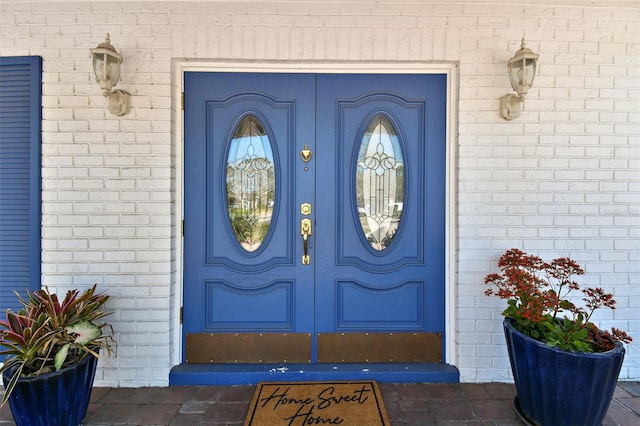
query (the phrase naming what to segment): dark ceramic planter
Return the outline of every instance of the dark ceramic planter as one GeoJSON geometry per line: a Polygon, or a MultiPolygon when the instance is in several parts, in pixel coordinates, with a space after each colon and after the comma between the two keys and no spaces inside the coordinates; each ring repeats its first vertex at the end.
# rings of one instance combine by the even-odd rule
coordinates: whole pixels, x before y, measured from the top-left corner
{"type": "MultiPolygon", "coordinates": [[[[9,403],[15,422],[17,426],[76,426],[82,423],[86,415],[96,370],[97,358],[90,355],[76,365],[58,371],[33,378],[20,378],[9,398],[9,403]]],[[[6,385],[10,379],[10,370],[3,372],[3,380],[6,385]]]]}
{"type": "Polygon", "coordinates": [[[517,392],[515,405],[526,422],[541,426],[580,426],[601,425],[612,398],[623,361],[625,351],[622,343],[618,342],[613,350],[602,353],[574,353],[548,347],[543,343],[529,337],[514,328],[511,319],[506,318],[503,323],[510,361],[517,392]]]}

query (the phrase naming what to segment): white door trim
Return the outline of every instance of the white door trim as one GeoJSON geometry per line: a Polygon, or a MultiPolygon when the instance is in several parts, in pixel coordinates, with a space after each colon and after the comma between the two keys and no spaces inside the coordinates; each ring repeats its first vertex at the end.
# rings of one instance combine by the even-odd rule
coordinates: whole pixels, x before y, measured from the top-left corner
{"type": "Polygon", "coordinates": [[[401,74],[447,74],[446,170],[445,243],[445,362],[458,367],[458,355],[456,318],[457,258],[457,179],[458,115],[459,70],[457,63],[401,62],[366,63],[362,62],[328,63],[306,62],[253,62],[209,60],[173,60],[172,73],[173,90],[172,114],[173,118],[172,143],[175,154],[175,195],[176,208],[174,217],[175,254],[171,270],[175,271],[171,292],[170,347],[171,365],[177,365],[181,363],[182,343],[182,333],[180,319],[180,308],[182,304],[183,247],[182,230],[182,221],[184,214],[183,161],[184,137],[182,99],[185,72],[239,72],[290,73],[352,73],[371,74],[376,73],[401,74]]]}

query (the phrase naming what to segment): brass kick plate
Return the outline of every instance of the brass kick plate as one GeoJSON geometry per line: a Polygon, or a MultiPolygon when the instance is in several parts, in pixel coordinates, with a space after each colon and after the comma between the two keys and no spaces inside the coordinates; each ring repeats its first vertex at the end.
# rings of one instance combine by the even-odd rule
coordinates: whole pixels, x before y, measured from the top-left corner
{"type": "Polygon", "coordinates": [[[309,363],[311,359],[311,335],[303,333],[195,333],[186,335],[186,363],[250,364],[268,363],[309,363]]]}
{"type": "Polygon", "coordinates": [[[321,333],[317,334],[318,354],[318,362],[324,363],[442,363],[442,336],[438,333],[346,333],[321,333]]]}

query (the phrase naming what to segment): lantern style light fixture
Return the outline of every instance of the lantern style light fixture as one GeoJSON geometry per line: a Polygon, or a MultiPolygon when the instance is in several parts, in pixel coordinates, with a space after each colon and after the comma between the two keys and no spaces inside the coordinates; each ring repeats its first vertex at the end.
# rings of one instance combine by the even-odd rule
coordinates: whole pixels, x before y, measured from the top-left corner
{"type": "Polygon", "coordinates": [[[508,73],[511,85],[517,95],[509,94],[502,97],[500,102],[502,119],[510,120],[519,117],[524,105],[525,97],[531,87],[536,74],[537,62],[539,55],[535,53],[530,49],[525,47],[525,40],[523,36],[521,43],[521,47],[508,62],[508,73]]]}
{"type": "Polygon", "coordinates": [[[104,42],[99,44],[96,48],[90,49],[93,59],[93,65],[96,81],[100,85],[104,97],[108,99],[108,110],[113,114],[117,116],[122,116],[128,113],[129,107],[129,94],[125,91],[117,89],[113,89],[118,83],[120,76],[122,57],[110,43],[110,36],[108,32],[104,42]]]}

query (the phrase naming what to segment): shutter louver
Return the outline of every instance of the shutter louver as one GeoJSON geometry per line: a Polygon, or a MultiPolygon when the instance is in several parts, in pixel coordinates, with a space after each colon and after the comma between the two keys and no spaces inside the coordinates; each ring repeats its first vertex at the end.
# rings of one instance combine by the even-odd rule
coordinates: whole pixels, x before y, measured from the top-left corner
{"type": "Polygon", "coordinates": [[[41,75],[42,63],[40,57],[2,57],[0,61],[0,318],[4,319],[4,312],[9,308],[16,311],[20,308],[13,291],[16,290],[23,294],[25,289],[36,289],[40,287],[40,202],[41,198],[40,173],[41,115],[41,75]]]}

